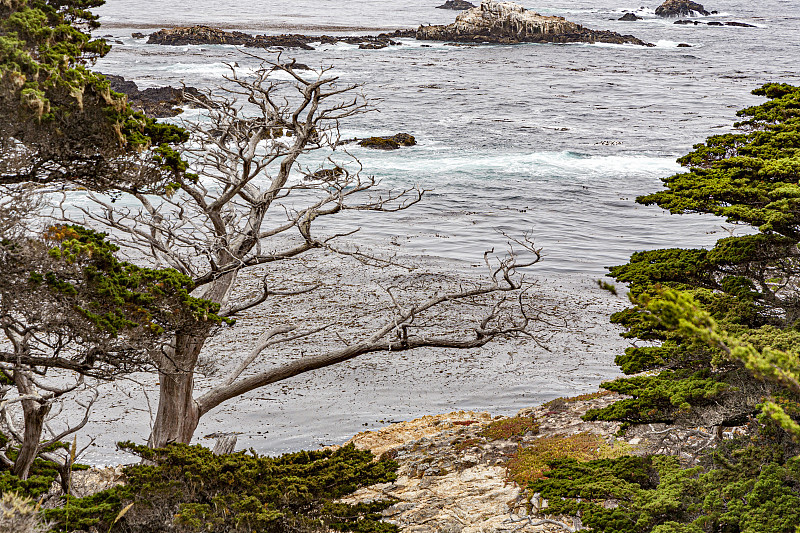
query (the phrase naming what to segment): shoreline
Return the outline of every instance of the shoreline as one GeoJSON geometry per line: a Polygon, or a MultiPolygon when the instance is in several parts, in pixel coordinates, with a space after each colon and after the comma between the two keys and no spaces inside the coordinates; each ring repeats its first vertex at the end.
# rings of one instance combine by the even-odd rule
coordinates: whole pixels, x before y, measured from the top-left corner
{"type": "MultiPolygon", "coordinates": [[[[214,437],[224,433],[238,434],[237,450],[252,448],[269,455],[342,443],[361,430],[382,428],[388,422],[414,419],[426,415],[463,410],[489,410],[495,415],[511,415],[520,409],[559,397],[596,391],[600,382],[620,375],[612,360],[628,343],[608,320],[608,314],[625,306],[628,301],[600,290],[588,276],[547,276],[538,281],[542,305],[560,310],[570,317],[569,327],[560,328],[543,325],[542,334],[549,336],[550,353],[531,343],[506,342],[455,354],[439,349],[399,355],[374,354],[300,376],[251,393],[218,407],[202,419],[192,442],[212,446],[214,437]]],[[[478,269],[452,261],[427,257],[405,257],[415,268],[413,274],[384,270],[376,281],[355,262],[325,256],[295,266],[285,276],[314,271],[324,261],[328,291],[304,298],[286,309],[264,307],[247,312],[233,328],[226,329],[210,340],[201,357],[206,360],[205,369],[214,375],[198,376],[198,396],[227,372],[271,321],[291,322],[301,316],[312,321],[325,316],[351,316],[367,297],[378,307],[382,296],[380,286],[400,276],[417,276],[433,284],[461,277],[476,279],[478,269]]],[[[78,435],[79,448],[92,435],[99,437],[81,461],[98,465],[125,463],[125,455],[115,450],[117,440],[147,441],[151,414],[157,408],[156,378],[141,374],[138,384],[122,382],[105,387],[93,419],[78,435]]],[[[298,352],[316,353],[337,340],[318,336],[307,343],[287,348],[288,354],[275,351],[264,354],[257,364],[269,366],[271,358],[294,357],[298,352]]],[[[261,282],[259,274],[241,280],[233,299],[245,299],[261,282]]],[[[354,317],[342,330],[351,331],[360,325],[354,317]]]]}

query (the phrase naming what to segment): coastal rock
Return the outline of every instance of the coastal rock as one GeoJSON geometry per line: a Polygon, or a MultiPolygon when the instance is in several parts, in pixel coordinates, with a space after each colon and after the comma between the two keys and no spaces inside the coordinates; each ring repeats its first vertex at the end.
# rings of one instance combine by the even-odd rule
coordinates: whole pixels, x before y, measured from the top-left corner
{"type": "Polygon", "coordinates": [[[391,33],[385,33],[375,36],[313,36],[298,34],[268,35],[252,35],[236,31],[230,32],[202,25],[190,27],[180,27],[160,30],[151,34],[148,39],[147,44],[154,44],[175,46],[196,45],[231,45],[258,48],[297,48],[309,50],[313,50],[309,43],[335,44],[340,42],[356,45],[365,49],[377,49],[392,45],[402,44],[393,39],[402,38],[412,38],[416,36],[416,30],[397,30],[391,33]]]}
{"type": "Polygon", "coordinates": [[[163,29],[153,33],[149,37],[147,43],[154,44],[178,46],[193,45],[232,45],[265,48],[271,47],[294,48],[313,50],[307,43],[309,39],[303,35],[253,36],[239,31],[227,32],[219,29],[201,25],[190,27],[182,27],[163,29]]]}
{"type": "Polygon", "coordinates": [[[447,0],[443,5],[435,7],[438,9],[463,10],[471,9],[477,6],[465,0],[447,0]]]}
{"type": "MultiPolygon", "coordinates": [[[[587,422],[582,418],[589,410],[606,407],[625,397],[606,391],[571,398],[559,398],[540,406],[521,410],[515,417],[535,421],[537,426],[526,431],[507,431],[519,424],[505,425],[506,430],[491,431],[492,426],[503,428],[507,417],[492,417],[487,413],[461,411],[443,415],[429,416],[388,426],[375,431],[359,433],[350,440],[358,449],[370,449],[375,455],[393,459],[399,464],[398,479],[393,483],[384,483],[363,488],[341,500],[350,504],[363,503],[392,498],[397,502],[382,513],[386,522],[397,525],[406,533],[505,533],[519,529],[520,519],[528,515],[546,513],[547,501],[538,501],[533,508],[530,495],[510,478],[506,466],[512,456],[544,439],[556,439],[592,434],[630,455],[660,454],[677,456],[686,466],[696,464],[697,455],[711,443],[748,436],[748,427],[691,427],[662,424],[636,425],[620,436],[621,423],[604,421],[587,422]]],[[[523,531],[556,533],[565,529],[544,524],[530,525],[523,531]]],[[[571,523],[571,517],[554,517],[562,522],[571,523]]]]}
{"type": "Polygon", "coordinates": [[[252,36],[241,32],[229,32],[201,25],[190,27],[182,27],[162,29],[149,35],[147,44],[154,44],[180,46],[195,44],[219,44],[242,45],[252,40],[252,36]]]}
{"type": "Polygon", "coordinates": [[[630,35],[622,35],[609,31],[592,30],[557,16],[543,16],[512,2],[499,2],[490,0],[482,2],[480,6],[466,11],[458,15],[454,23],[447,25],[437,25],[419,26],[416,35],[417,40],[430,40],[481,43],[486,42],[508,44],[514,44],[523,42],[558,43],[582,42],[589,43],[600,42],[620,44],[632,44],[653,46],[630,35]]]}
{"type": "Polygon", "coordinates": [[[720,27],[726,26],[733,27],[739,27],[754,28],[758,26],[755,26],[750,24],[734,21],[723,22],[717,21],[711,21],[707,23],[695,20],[682,19],[674,22],[674,24],[685,25],[704,25],[720,27]]]}
{"type": "Polygon", "coordinates": [[[148,117],[155,118],[173,117],[184,111],[177,106],[187,102],[187,93],[199,100],[204,100],[205,96],[193,87],[185,87],[181,88],[165,87],[151,88],[140,90],[134,81],[125,80],[122,76],[104,74],[110,85],[111,90],[127,95],[129,103],[134,110],[142,112],[148,117]]]}
{"type": "Polygon", "coordinates": [[[416,144],[416,140],[412,135],[405,133],[398,133],[393,136],[387,137],[372,137],[358,141],[358,145],[369,148],[387,150],[392,150],[400,148],[400,146],[412,146],[416,144]]]}
{"type": "Polygon", "coordinates": [[[132,38],[137,39],[143,39],[147,36],[144,34],[139,32],[135,32],[131,34],[132,38]]]}
{"type": "Polygon", "coordinates": [[[688,16],[692,16],[695,12],[705,16],[711,15],[701,4],[688,0],[666,0],[662,5],[656,8],[655,13],[658,16],[667,18],[671,17],[688,16]]]}
{"type": "Polygon", "coordinates": [[[634,14],[635,13],[627,12],[629,13],[625,13],[622,17],[617,20],[621,21],[633,21],[642,20],[642,18],[634,14]]]}

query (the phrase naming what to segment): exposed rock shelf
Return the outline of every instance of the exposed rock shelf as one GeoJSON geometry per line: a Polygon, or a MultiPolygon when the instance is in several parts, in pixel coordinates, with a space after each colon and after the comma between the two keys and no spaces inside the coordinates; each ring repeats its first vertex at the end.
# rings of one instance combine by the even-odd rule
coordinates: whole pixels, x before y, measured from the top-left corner
{"type": "Polygon", "coordinates": [[[439,25],[419,26],[416,35],[417,40],[431,40],[481,43],[485,42],[511,44],[526,42],[549,43],[570,43],[574,42],[593,43],[597,42],[654,46],[630,35],[624,35],[604,30],[592,30],[557,16],[544,16],[526,9],[520,5],[510,2],[483,1],[480,6],[468,10],[458,15],[454,23],[447,25],[439,25]]]}
{"type": "MultiPolygon", "coordinates": [[[[554,400],[542,406],[522,410],[516,416],[537,421],[536,429],[508,437],[487,436],[487,427],[505,417],[492,417],[487,413],[461,412],[432,416],[392,425],[376,431],[361,433],[350,440],[359,448],[372,450],[374,454],[393,458],[400,466],[397,481],[363,488],[344,500],[350,504],[392,498],[399,501],[382,512],[386,521],[398,525],[403,533],[494,533],[515,531],[521,525],[511,521],[527,515],[528,498],[522,488],[509,479],[506,464],[512,455],[542,439],[564,438],[584,434],[594,434],[611,445],[623,446],[627,453],[638,455],[654,453],[676,455],[690,465],[697,453],[712,442],[744,434],[745,428],[690,428],[657,424],[630,429],[624,437],[617,436],[621,425],[616,422],[586,422],[581,418],[587,410],[601,408],[621,399],[619,395],[603,392],[575,398],[554,400]]],[[[557,526],[544,524],[523,528],[526,532],[565,531],[557,526]]],[[[572,521],[571,517],[556,517],[565,522],[572,521]]]]}
{"type": "Polygon", "coordinates": [[[386,33],[375,36],[312,36],[299,34],[267,35],[252,35],[237,31],[230,32],[207,26],[200,25],[191,27],[180,27],[163,29],[153,33],[149,36],[147,43],[154,44],[178,46],[193,45],[232,45],[256,48],[296,48],[314,50],[310,43],[334,44],[340,42],[357,45],[362,48],[374,49],[401,44],[393,39],[405,37],[415,37],[416,32],[412,30],[398,30],[392,33],[386,33]]]}

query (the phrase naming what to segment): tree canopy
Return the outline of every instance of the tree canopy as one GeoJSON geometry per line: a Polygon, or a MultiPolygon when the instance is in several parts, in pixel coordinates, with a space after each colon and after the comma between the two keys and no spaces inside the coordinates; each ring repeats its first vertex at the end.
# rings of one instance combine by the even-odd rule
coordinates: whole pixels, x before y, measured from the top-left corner
{"type": "Polygon", "coordinates": [[[752,234],[721,239],[711,249],[664,249],[634,253],[627,264],[611,268],[611,277],[629,284],[633,306],[612,316],[613,321],[626,327],[625,336],[638,341],[615,360],[627,377],[603,384],[604,388],[630,396],[607,407],[588,411],[586,419],[623,421],[623,427],[645,423],[658,435],[682,427],[717,426],[716,436],[696,455],[623,457],[578,463],[571,459],[552,460],[547,477],[533,482],[528,489],[549,500],[548,513],[582,516],[583,525],[596,531],[635,533],[796,532],[800,515],[800,344],[798,308],[798,200],[800,119],[800,87],[769,83],[753,92],[768,98],[766,103],[739,111],[738,133],[711,137],[679,160],[689,171],[663,179],[667,189],[636,199],[640,203],[657,205],[677,213],[709,213],[726,217],[729,222],[752,225],[752,234]],[[722,439],[724,426],[747,426],[742,436],[722,439]],[[663,429],[653,423],[674,424],[663,429]],[[598,502],[615,501],[612,507],[598,502]]]}
{"type": "MultiPolygon", "coordinates": [[[[796,354],[800,343],[800,301],[797,290],[800,273],[797,244],[800,239],[800,165],[800,88],[770,83],[753,92],[768,98],[768,102],[739,111],[738,133],[713,136],[678,161],[690,170],[664,179],[666,190],[638,198],[639,203],[654,204],[676,213],[709,213],[726,217],[729,222],[753,226],[753,234],[721,239],[710,249],[664,249],[635,253],[628,264],[611,268],[611,277],[628,284],[634,298],[659,299],[663,287],[686,292],[724,331],[761,351],[767,347],[796,354]]],[[[626,327],[626,337],[659,342],[655,345],[632,346],[616,359],[625,374],[656,371],[607,384],[608,388],[634,397],[592,414],[596,418],[641,422],[688,420],[713,424],[736,425],[755,413],[757,404],[772,393],[784,394],[786,390],[771,382],[754,378],[744,364],[692,333],[671,327],[634,307],[614,315],[611,320],[626,327]]]]}
{"type": "Polygon", "coordinates": [[[0,184],[33,183],[61,184],[68,182],[94,189],[162,189],[175,173],[186,169],[172,146],[187,139],[185,132],[175,126],[160,124],[130,109],[125,96],[111,91],[107,79],[90,69],[94,61],[108,53],[110,46],[102,39],[92,39],[89,32],[98,26],[97,17],[89,9],[103,5],[103,0],[11,0],[0,3],[0,113],[5,118],[0,124],[0,184]]]}

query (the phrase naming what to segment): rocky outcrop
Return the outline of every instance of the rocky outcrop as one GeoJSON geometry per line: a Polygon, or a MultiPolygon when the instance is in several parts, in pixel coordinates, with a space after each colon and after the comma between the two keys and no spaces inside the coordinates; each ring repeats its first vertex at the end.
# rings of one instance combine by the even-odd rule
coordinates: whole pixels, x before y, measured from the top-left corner
{"type": "Polygon", "coordinates": [[[622,35],[609,31],[592,30],[567,20],[562,17],[546,16],[527,10],[520,5],[510,2],[484,1],[479,7],[473,8],[458,15],[454,23],[447,25],[439,25],[419,26],[416,35],[417,40],[429,40],[479,43],[483,42],[513,44],[525,42],[552,43],[565,43],[580,42],[591,43],[600,42],[622,44],[652,45],[630,35],[622,35]]]}
{"type": "Polygon", "coordinates": [[[105,74],[105,78],[109,81],[111,90],[127,95],[129,103],[134,110],[142,112],[147,116],[153,118],[160,118],[176,116],[183,111],[179,106],[187,102],[187,93],[199,100],[204,100],[205,96],[193,87],[174,88],[170,87],[162,87],[139,90],[138,86],[132,81],[126,80],[121,76],[105,74]]]}
{"type": "Polygon", "coordinates": [[[621,21],[633,21],[642,20],[642,18],[638,16],[631,12],[627,12],[629,13],[625,13],[622,17],[617,20],[621,21]]]}
{"type": "Polygon", "coordinates": [[[324,44],[334,44],[340,42],[357,45],[361,48],[372,49],[383,48],[390,45],[400,45],[393,39],[402,38],[412,38],[416,36],[416,32],[412,30],[398,30],[392,33],[385,33],[375,36],[313,36],[298,34],[268,35],[252,35],[237,31],[230,32],[202,25],[197,26],[163,29],[153,33],[149,36],[147,43],[153,44],[177,46],[194,45],[232,45],[256,48],[297,48],[309,50],[313,50],[309,43],[320,42],[324,44]]]}
{"type": "MultiPolygon", "coordinates": [[[[678,456],[686,465],[693,465],[699,453],[713,443],[747,435],[747,428],[680,427],[655,424],[636,426],[621,436],[619,422],[586,422],[581,417],[590,409],[604,408],[624,397],[612,393],[601,392],[573,398],[556,399],[541,406],[521,410],[514,418],[492,417],[487,413],[461,412],[432,416],[391,425],[377,431],[361,433],[350,439],[358,449],[369,449],[376,455],[394,459],[400,465],[396,482],[375,485],[361,489],[343,500],[350,504],[389,499],[397,500],[395,504],[383,511],[385,521],[399,526],[404,533],[506,533],[516,530],[528,532],[564,532],[564,528],[546,524],[530,525],[520,529],[520,520],[526,516],[545,518],[547,502],[539,502],[538,516],[527,493],[509,477],[508,463],[513,456],[545,439],[561,439],[590,434],[631,455],[661,454],[678,456]],[[518,421],[535,420],[535,426],[523,426],[520,432],[518,421]]],[[[572,517],[550,517],[569,523],[572,517]]]]}
{"type": "Polygon", "coordinates": [[[701,4],[688,0],[666,0],[662,5],[655,9],[655,14],[658,16],[667,18],[671,17],[690,16],[696,13],[706,16],[711,15],[701,4]]]}
{"type": "Polygon", "coordinates": [[[435,7],[438,9],[463,10],[471,9],[477,6],[465,0],[447,0],[443,5],[435,7]]]}
{"type": "Polygon", "coordinates": [[[375,149],[392,150],[400,148],[400,146],[412,146],[416,145],[416,140],[412,135],[405,133],[398,133],[393,136],[385,137],[372,137],[361,140],[357,143],[361,146],[375,149]]]}

